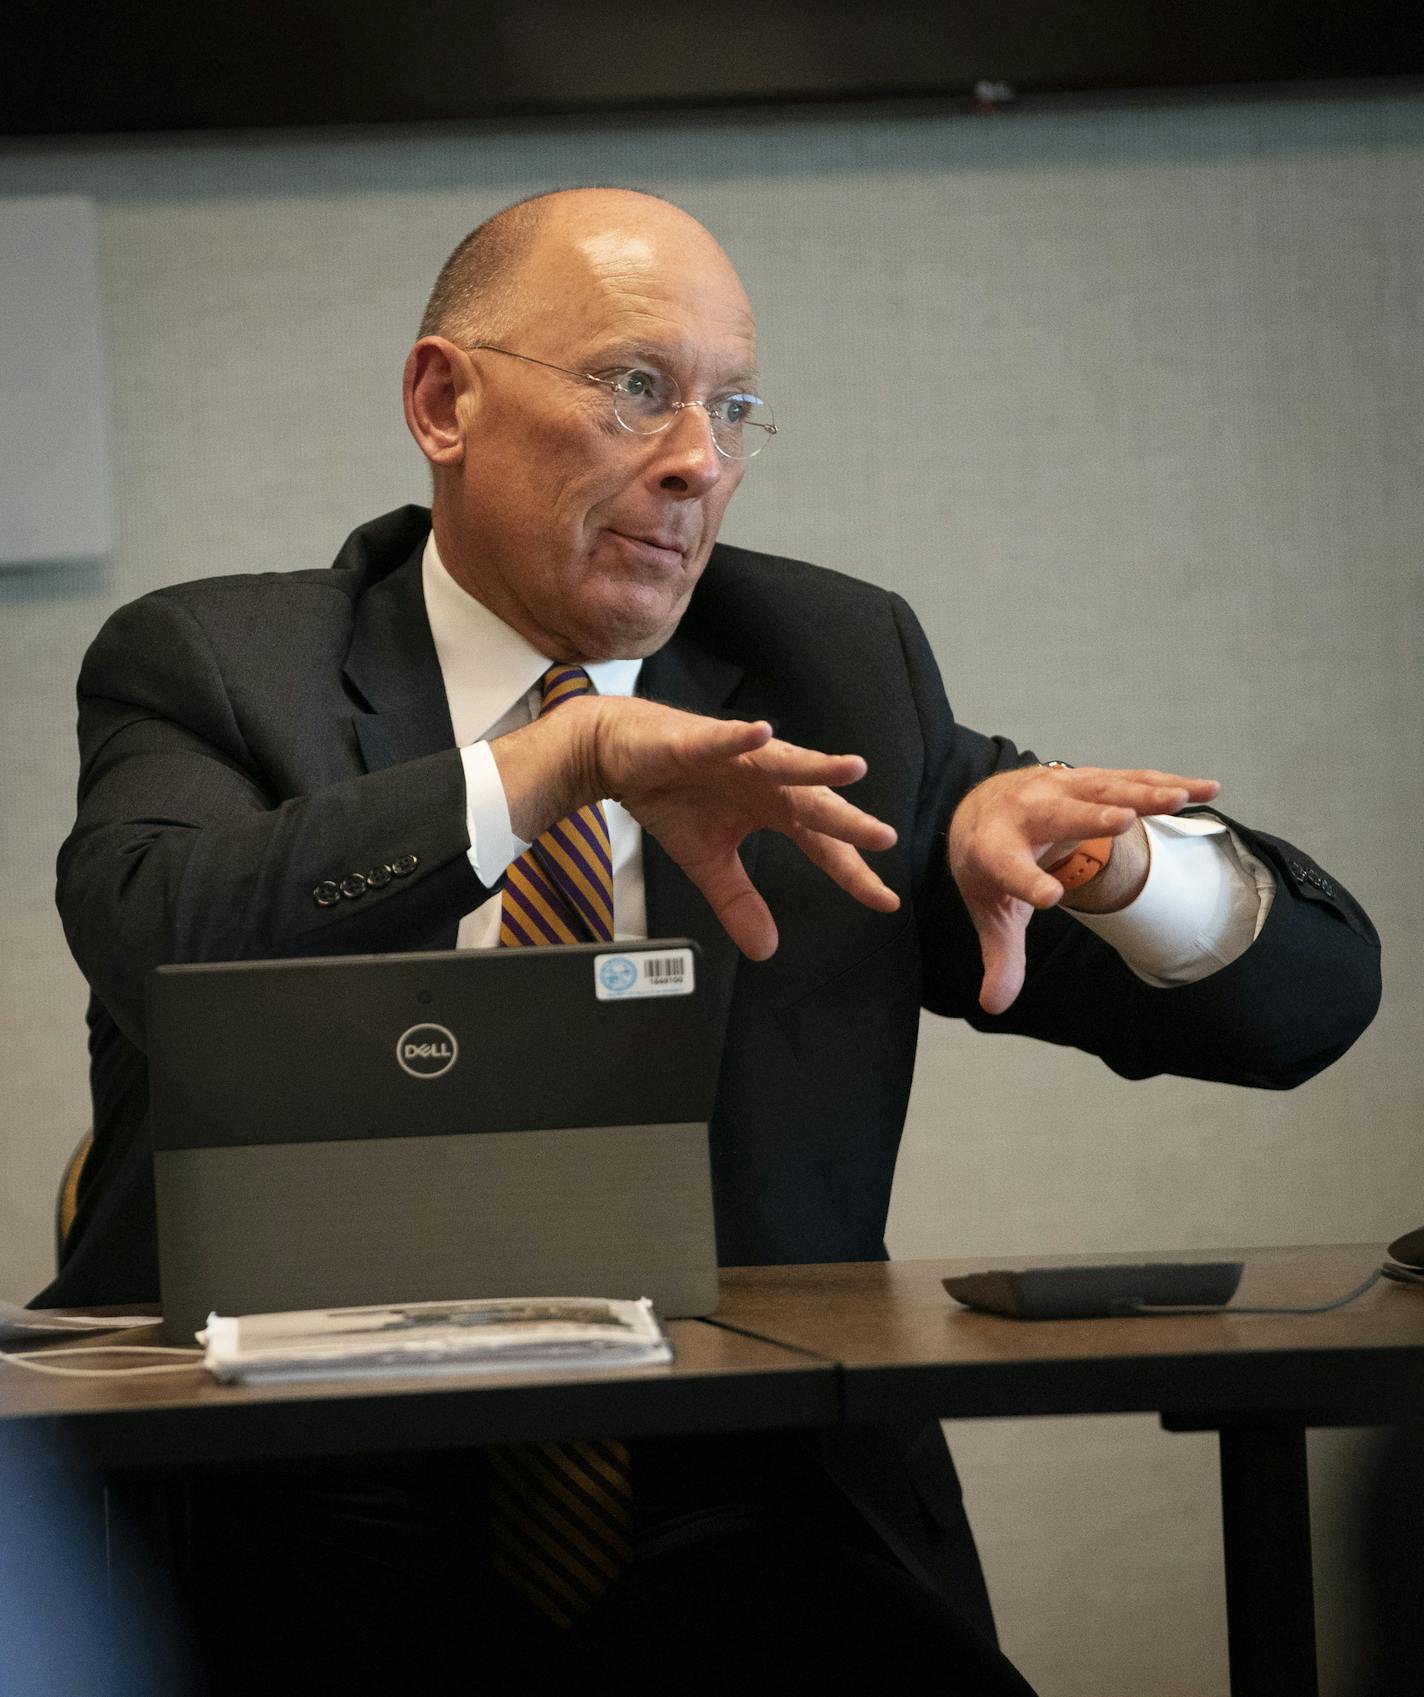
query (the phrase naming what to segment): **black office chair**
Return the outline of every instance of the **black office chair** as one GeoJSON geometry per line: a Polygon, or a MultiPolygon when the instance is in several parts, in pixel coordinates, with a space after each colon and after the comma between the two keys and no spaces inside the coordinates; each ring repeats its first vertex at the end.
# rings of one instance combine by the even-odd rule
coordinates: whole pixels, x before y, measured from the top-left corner
{"type": "Polygon", "coordinates": [[[55,1221],[56,1265],[62,1258],[64,1246],[75,1217],[80,1177],[93,1141],[92,1128],[85,1132],[66,1163],[63,1172],[56,1202],[55,1221]]]}

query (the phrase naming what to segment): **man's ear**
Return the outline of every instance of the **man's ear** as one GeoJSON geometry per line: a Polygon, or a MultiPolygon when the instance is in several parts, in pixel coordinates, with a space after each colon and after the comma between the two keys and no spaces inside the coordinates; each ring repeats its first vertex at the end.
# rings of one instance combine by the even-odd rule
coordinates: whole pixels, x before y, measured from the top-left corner
{"type": "Polygon", "coordinates": [[[408,355],[402,380],[405,418],[412,436],[433,467],[458,465],[463,460],[470,412],[477,380],[472,364],[457,345],[438,335],[419,339],[408,355]]]}

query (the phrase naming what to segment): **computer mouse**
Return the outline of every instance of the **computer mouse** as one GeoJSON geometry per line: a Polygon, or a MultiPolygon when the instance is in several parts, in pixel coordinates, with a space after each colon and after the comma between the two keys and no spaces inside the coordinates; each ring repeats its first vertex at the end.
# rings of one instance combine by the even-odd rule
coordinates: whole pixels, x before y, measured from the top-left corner
{"type": "Polygon", "coordinates": [[[1409,1267],[1424,1268],[1424,1225],[1400,1236],[1388,1245],[1388,1253],[1397,1262],[1409,1267]]]}

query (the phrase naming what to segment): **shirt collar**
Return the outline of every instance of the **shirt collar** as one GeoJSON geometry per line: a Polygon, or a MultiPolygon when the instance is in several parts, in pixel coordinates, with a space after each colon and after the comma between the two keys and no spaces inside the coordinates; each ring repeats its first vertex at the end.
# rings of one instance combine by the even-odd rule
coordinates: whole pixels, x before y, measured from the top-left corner
{"type": "MultiPolygon", "coordinates": [[[[462,744],[478,740],[533,688],[553,662],[455,581],[441,559],[433,529],[426,542],[422,562],[422,580],[427,616],[455,722],[456,741],[462,744]]],[[[635,692],[643,661],[636,658],[590,662],[585,668],[597,694],[627,696],[635,692]]]]}

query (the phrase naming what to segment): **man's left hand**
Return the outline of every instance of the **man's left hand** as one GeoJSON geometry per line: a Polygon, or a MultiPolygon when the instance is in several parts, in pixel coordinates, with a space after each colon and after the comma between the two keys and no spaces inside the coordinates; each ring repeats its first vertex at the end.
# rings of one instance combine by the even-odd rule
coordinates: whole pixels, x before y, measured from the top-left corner
{"type": "Polygon", "coordinates": [[[979,936],[985,970],[979,1000],[986,1013],[1002,1013],[1014,1002],[1024,982],[1025,934],[1033,910],[1053,907],[1064,895],[1063,885],[1042,868],[1085,839],[1129,832],[1139,817],[1174,813],[1186,805],[1212,800],[1221,788],[1217,782],[1148,770],[1115,770],[1092,767],[1056,768],[1033,766],[997,774],[970,790],[957,807],[949,828],[949,866],[979,936]]]}

